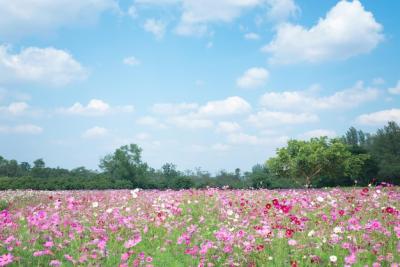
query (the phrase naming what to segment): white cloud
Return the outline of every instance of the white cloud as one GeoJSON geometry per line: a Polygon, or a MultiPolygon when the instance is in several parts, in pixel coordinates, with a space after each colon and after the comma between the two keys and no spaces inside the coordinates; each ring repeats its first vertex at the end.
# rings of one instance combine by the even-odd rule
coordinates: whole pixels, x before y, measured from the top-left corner
{"type": "Polygon", "coordinates": [[[384,110],[367,114],[360,115],[357,119],[356,119],[358,123],[368,125],[381,125],[386,123],[389,121],[395,121],[399,123],[400,123],[400,109],[393,108],[393,109],[384,110]]]}
{"type": "Polygon", "coordinates": [[[249,116],[247,121],[257,127],[268,127],[281,125],[304,124],[318,122],[319,120],[318,116],[314,114],[308,113],[293,113],[287,112],[271,111],[263,110],[249,116]]]}
{"type": "Polygon", "coordinates": [[[123,59],[123,63],[130,66],[137,66],[141,64],[140,59],[139,61],[136,57],[132,56],[129,56],[131,57],[127,57],[123,59]]]}
{"type": "Polygon", "coordinates": [[[146,20],[143,26],[145,30],[146,31],[152,33],[155,37],[157,39],[162,39],[165,33],[166,28],[166,24],[162,20],[158,20],[154,19],[151,18],[146,20]]]}
{"type": "MultiPolygon", "coordinates": [[[[196,103],[168,103],[154,104],[152,108],[152,112],[164,117],[163,122],[181,128],[197,129],[210,128],[215,125],[211,118],[244,114],[250,111],[251,107],[249,103],[240,97],[234,96],[222,100],[210,101],[203,105],[200,105],[196,103]]],[[[146,116],[136,121],[141,124],[154,125],[159,125],[159,119],[150,116],[146,116]]],[[[227,127],[227,124],[223,124],[219,127],[227,127]]]]}
{"type": "Polygon", "coordinates": [[[233,122],[223,121],[218,123],[216,130],[219,133],[230,133],[235,132],[241,129],[240,125],[236,122],[233,122]]]}
{"type": "Polygon", "coordinates": [[[299,110],[311,110],[334,109],[342,109],[355,107],[360,104],[375,100],[379,97],[379,90],[374,88],[365,87],[362,82],[358,82],[351,88],[336,92],[329,96],[317,96],[314,91],[295,91],[273,92],[267,92],[262,96],[260,101],[261,105],[269,109],[299,110]]]}
{"type": "Polygon", "coordinates": [[[138,17],[136,16],[138,16],[136,7],[133,5],[129,7],[127,13],[130,17],[134,19],[138,17]]]}
{"type": "Polygon", "coordinates": [[[308,29],[302,26],[286,23],[278,26],[276,35],[272,41],[262,49],[263,51],[271,54],[270,63],[286,64],[301,62],[320,62],[330,60],[341,59],[343,60],[359,54],[367,53],[374,49],[384,38],[382,31],[383,27],[375,21],[373,14],[365,10],[361,3],[357,0],[351,2],[345,1],[338,2],[327,14],[325,18],[321,18],[316,25],[308,29]]]}
{"type": "Polygon", "coordinates": [[[186,120],[198,120],[199,124],[210,125],[204,122],[209,120],[209,118],[214,117],[224,116],[237,115],[249,112],[251,108],[250,104],[242,98],[237,96],[233,96],[222,100],[210,101],[205,104],[200,106],[199,104],[195,103],[166,103],[154,104],[152,108],[152,112],[160,115],[172,117],[172,121],[182,121],[184,117],[186,120]]]}
{"type": "Polygon", "coordinates": [[[68,52],[49,47],[50,48],[45,48],[29,47],[21,50],[19,54],[11,54],[8,46],[0,45],[0,83],[31,82],[35,82],[43,84],[47,84],[53,86],[59,86],[66,85],[74,81],[86,78],[87,74],[87,70],[78,62],[68,52]]]}
{"type": "Polygon", "coordinates": [[[238,87],[243,88],[249,89],[250,88],[255,88],[263,86],[266,82],[269,76],[269,72],[264,68],[255,67],[247,70],[242,76],[237,79],[236,83],[238,87]]]}
{"type": "Polygon", "coordinates": [[[16,0],[9,1],[7,0],[0,0],[0,36],[5,37],[19,37],[32,34],[40,34],[73,24],[90,24],[96,21],[100,14],[107,10],[118,10],[118,3],[114,0],[92,0],[88,1],[84,0],[42,0],[38,1],[16,0]]]}
{"type": "Polygon", "coordinates": [[[291,16],[297,8],[292,0],[217,0],[204,0],[200,1],[196,0],[138,0],[134,3],[139,6],[144,5],[148,7],[152,5],[166,8],[164,6],[173,5],[178,6],[178,10],[182,10],[179,21],[174,30],[176,34],[186,36],[194,35],[199,36],[210,33],[209,24],[214,23],[229,23],[241,16],[244,12],[260,6],[267,6],[268,10],[268,17],[273,20],[281,20],[285,17],[291,16]]]}
{"type": "Polygon", "coordinates": [[[68,108],[60,108],[58,111],[61,113],[72,115],[93,116],[100,116],[109,114],[114,113],[129,113],[134,111],[134,107],[130,105],[112,107],[107,103],[102,100],[97,99],[93,99],[85,106],[78,102],[77,102],[68,108]]]}
{"type": "Polygon", "coordinates": [[[108,130],[105,128],[97,126],[91,128],[86,130],[82,135],[82,137],[89,139],[103,137],[107,135],[108,134],[108,130]]]}
{"type": "Polygon", "coordinates": [[[205,105],[200,107],[197,113],[198,116],[203,116],[210,117],[219,116],[236,115],[246,113],[250,111],[251,107],[249,103],[242,98],[236,96],[232,96],[234,97],[229,97],[223,100],[215,101],[208,101],[205,105]]]}
{"type": "Polygon", "coordinates": [[[166,126],[165,124],[160,122],[159,119],[151,116],[144,116],[136,120],[136,123],[147,126],[158,128],[166,128],[166,126]]]}
{"type": "Polygon", "coordinates": [[[30,124],[19,124],[21,125],[11,126],[1,126],[0,124],[0,133],[9,134],[39,134],[43,132],[43,129],[40,127],[36,125],[30,124]]]}
{"type": "Polygon", "coordinates": [[[197,109],[199,105],[196,103],[181,103],[177,104],[171,103],[159,103],[153,105],[151,110],[154,113],[162,115],[176,115],[180,114],[184,112],[189,112],[197,109]]]}
{"type": "Polygon", "coordinates": [[[12,103],[11,103],[7,106],[0,106],[0,113],[4,113],[7,115],[20,115],[26,112],[29,107],[29,106],[27,103],[23,102],[14,102],[12,103]]]}
{"type": "Polygon", "coordinates": [[[250,40],[259,40],[260,38],[261,37],[257,34],[252,32],[248,33],[247,32],[244,36],[245,39],[250,40]]]}
{"type": "Polygon", "coordinates": [[[388,89],[388,91],[391,95],[392,94],[400,95],[400,80],[398,81],[397,82],[396,86],[388,89]]]}
{"type": "Polygon", "coordinates": [[[244,145],[269,145],[278,146],[284,144],[288,140],[288,136],[279,136],[271,137],[267,138],[263,137],[262,138],[255,135],[251,135],[243,133],[236,133],[228,135],[227,139],[229,143],[233,144],[244,145]]]}
{"type": "Polygon", "coordinates": [[[331,130],[323,129],[317,129],[309,131],[308,131],[302,134],[300,137],[305,139],[309,139],[315,137],[328,136],[326,137],[332,138],[337,136],[336,132],[331,130]]]}
{"type": "Polygon", "coordinates": [[[295,0],[267,0],[267,5],[268,3],[269,8],[267,12],[267,16],[270,20],[278,22],[281,22],[286,20],[291,17],[295,16],[298,13],[300,9],[299,8],[294,1],[295,0]]]}

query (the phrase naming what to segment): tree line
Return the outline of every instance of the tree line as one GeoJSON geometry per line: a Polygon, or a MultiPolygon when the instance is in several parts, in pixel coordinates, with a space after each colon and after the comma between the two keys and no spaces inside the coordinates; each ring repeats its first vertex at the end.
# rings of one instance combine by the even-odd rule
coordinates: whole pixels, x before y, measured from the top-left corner
{"type": "Polygon", "coordinates": [[[356,185],[364,186],[370,183],[388,182],[394,184],[400,184],[400,126],[395,122],[391,122],[373,134],[367,133],[352,127],[340,138],[333,138],[321,137],[308,140],[289,140],[287,146],[277,149],[276,155],[262,164],[255,165],[251,171],[243,172],[238,168],[231,172],[223,170],[214,175],[200,169],[181,171],[172,163],[166,163],[159,169],[154,169],[144,162],[141,156],[142,150],[137,144],[132,144],[123,146],[101,159],[99,166],[102,171],[95,171],[80,167],[72,169],[56,168],[47,167],[43,159],[36,159],[32,165],[27,162],[18,162],[14,160],[8,160],[0,156],[0,190],[13,189],[57,190],[142,188],[147,189],[178,189],[216,187],[245,188],[288,188],[348,186],[356,185]]]}

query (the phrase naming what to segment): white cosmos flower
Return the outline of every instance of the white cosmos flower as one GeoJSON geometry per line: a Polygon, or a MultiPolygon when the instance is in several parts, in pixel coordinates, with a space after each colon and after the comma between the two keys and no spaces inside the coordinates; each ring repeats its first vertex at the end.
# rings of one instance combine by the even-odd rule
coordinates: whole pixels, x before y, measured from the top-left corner
{"type": "Polygon", "coordinates": [[[334,233],[339,234],[337,233],[342,233],[343,231],[343,229],[339,226],[337,226],[333,229],[334,233]]]}
{"type": "Polygon", "coordinates": [[[312,230],[308,233],[308,237],[310,237],[314,236],[315,232],[316,231],[312,230]]]}
{"type": "Polygon", "coordinates": [[[96,201],[97,202],[93,202],[92,205],[93,208],[97,208],[99,205],[100,204],[96,201]]]}
{"type": "Polygon", "coordinates": [[[332,263],[333,261],[333,263],[337,262],[337,256],[333,255],[332,254],[329,258],[332,263]]]}
{"type": "Polygon", "coordinates": [[[318,196],[317,199],[317,201],[321,202],[325,201],[323,200],[325,199],[320,196],[318,196]]]}

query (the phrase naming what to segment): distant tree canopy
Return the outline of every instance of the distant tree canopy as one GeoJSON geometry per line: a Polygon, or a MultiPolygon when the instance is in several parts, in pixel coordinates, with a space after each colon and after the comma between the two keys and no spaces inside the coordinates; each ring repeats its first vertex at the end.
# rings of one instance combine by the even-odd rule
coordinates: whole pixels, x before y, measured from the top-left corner
{"type": "Polygon", "coordinates": [[[136,144],[122,146],[100,160],[101,172],[90,170],[83,167],[78,167],[70,170],[57,167],[55,168],[48,167],[43,159],[37,159],[31,164],[27,162],[19,163],[15,160],[8,160],[0,155],[0,190],[15,189],[65,190],[80,189],[102,189],[143,188],[172,189],[218,187],[228,186],[232,188],[288,188],[308,186],[312,187],[365,185],[384,181],[400,185],[400,126],[395,122],[390,122],[374,134],[367,133],[352,127],[340,138],[330,139],[326,137],[314,138],[307,140],[290,140],[285,147],[277,149],[276,155],[268,160],[263,164],[257,164],[248,172],[242,172],[238,167],[232,172],[222,170],[213,175],[198,168],[193,171],[189,170],[181,173],[173,163],[166,163],[159,169],[150,168],[142,159],[142,149],[136,144]]]}
{"type": "Polygon", "coordinates": [[[347,176],[353,179],[358,176],[364,163],[370,156],[366,154],[352,154],[346,145],[338,139],[332,139],[330,140],[326,137],[314,138],[308,141],[289,140],[287,147],[281,148],[277,150],[277,156],[272,158],[267,161],[267,166],[275,175],[291,179],[295,183],[304,185],[307,187],[311,185],[317,177],[330,176],[342,177],[347,176]]]}
{"type": "Polygon", "coordinates": [[[141,154],[142,150],[138,145],[134,144],[122,146],[120,148],[116,149],[114,153],[106,156],[101,160],[100,164],[100,168],[109,176],[114,179],[122,179],[129,180],[133,186],[143,186],[144,181],[143,180],[146,174],[148,168],[147,164],[142,162],[141,158],[141,154]]]}

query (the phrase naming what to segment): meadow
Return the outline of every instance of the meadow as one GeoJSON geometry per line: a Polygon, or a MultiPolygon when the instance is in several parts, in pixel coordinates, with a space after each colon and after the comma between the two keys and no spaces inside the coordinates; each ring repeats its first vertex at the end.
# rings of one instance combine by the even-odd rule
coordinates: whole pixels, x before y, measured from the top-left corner
{"type": "Polygon", "coordinates": [[[392,266],[400,266],[400,188],[384,184],[376,187],[354,188],[271,190],[241,190],[217,189],[166,191],[152,190],[60,191],[1,191],[0,195],[3,205],[0,215],[0,266],[197,266],[392,266]]]}

